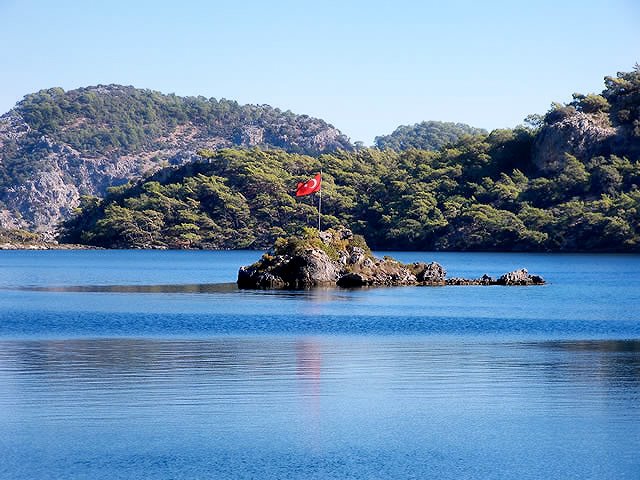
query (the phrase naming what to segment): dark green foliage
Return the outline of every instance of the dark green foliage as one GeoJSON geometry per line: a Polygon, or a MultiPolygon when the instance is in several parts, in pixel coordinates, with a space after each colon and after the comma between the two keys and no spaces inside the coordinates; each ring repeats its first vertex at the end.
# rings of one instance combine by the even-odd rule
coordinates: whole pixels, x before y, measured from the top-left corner
{"type": "MultiPolygon", "coordinates": [[[[231,100],[199,97],[180,97],[173,94],[167,95],[154,91],[116,85],[109,85],[76,89],[66,92],[60,88],[53,88],[28,95],[15,107],[34,133],[40,136],[45,134],[87,154],[106,154],[116,152],[135,153],[145,149],[152,149],[163,135],[169,135],[178,127],[195,126],[209,137],[218,137],[236,145],[244,145],[247,127],[265,129],[259,144],[266,147],[282,148],[289,151],[318,154],[326,148],[315,144],[314,136],[330,127],[326,122],[303,115],[297,115],[264,105],[241,105],[231,100]]],[[[346,136],[340,135],[327,150],[339,148],[352,149],[346,136]]]]}
{"type": "Polygon", "coordinates": [[[603,95],[611,106],[612,121],[616,124],[620,124],[628,127],[632,132],[635,137],[640,137],[640,65],[636,64],[634,70],[630,72],[619,72],[616,77],[605,77],[605,84],[606,88],[603,95]]]}
{"type": "Polygon", "coordinates": [[[40,235],[36,233],[31,232],[20,229],[10,229],[0,228],[0,243],[6,243],[20,245],[31,245],[35,244],[44,243],[40,235]]]}
{"type": "Polygon", "coordinates": [[[571,104],[563,105],[555,102],[551,104],[551,108],[544,117],[543,124],[551,125],[555,123],[559,122],[570,116],[574,115],[577,111],[575,106],[571,104]]]}
{"type": "Polygon", "coordinates": [[[585,113],[589,113],[608,112],[610,109],[610,105],[606,98],[601,95],[592,94],[586,95],[575,93],[573,95],[574,101],[570,104],[577,109],[585,113]]]}
{"type": "MultiPolygon", "coordinates": [[[[104,201],[86,201],[81,213],[66,223],[66,240],[103,246],[181,248],[248,248],[269,247],[278,237],[302,231],[307,226],[315,225],[317,214],[317,196],[294,198],[295,185],[323,167],[323,228],[345,224],[366,237],[368,243],[375,249],[415,249],[569,251],[636,251],[640,250],[639,164],[619,157],[596,157],[586,164],[568,155],[565,166],[551,178],[537,175],[525,154],[532,140],[519,132],[499,131],[487,136],[467,139],[439,152],[416,150],[395,152],[370,149],[311,157],[277,151],[235,150],[202,153],[203,161],[159,172],[139,184],[113,188],[104,201]],[[512,161],[504,161],[506,148],[523,155],[512,161]],[[519,169],[501,171],[497,166],[509,169],[514,163],[533,173],[528,177],[519,169]]],[[[315,229],[307,229],[306,239],[312,242],[315,229]]],[[[282,249],[297,247],[287,243],[282,249]]]]}
{"type": "Polygon", "coordinates": [[[411,148],[427,150],[437,150],[448,144],[457,142],[461,137],[468,135],[480,135],[488,133],[484,130],[460,123],[433,121],[426,121],[409,126],[400,126],[394,132],[389,135],[375,137],[375,146],[381,149],[404,150],[411,148]]]}
{"type": "Polygon", "coordinates": [[[216,153],[202,152],[210,156],[206,162],[190,164],[178,170],[167,169],[138,184],[111,189],[104,201],[92,203],[66,224],[67,232],[66,238],[97,245],[142,248],[240,248],[259,247],[273,242],[278,236],[304,226],[314,219],[315,208],[308,204],[296,205],[296,201],[291,195],[290,186],[303,179],[301,175],[294,176],[289,172],[306,171],[305,163],[318,166],[317,160],[279,151],[267,152],[258,150],[244,151],[224,150],[216,153]]]}

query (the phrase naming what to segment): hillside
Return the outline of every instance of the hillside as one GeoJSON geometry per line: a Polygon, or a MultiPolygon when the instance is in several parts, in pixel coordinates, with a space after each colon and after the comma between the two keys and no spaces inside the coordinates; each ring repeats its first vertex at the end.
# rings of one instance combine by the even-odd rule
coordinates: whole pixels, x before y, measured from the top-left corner
{"type": "Polygon", "coordinates": [[[375,249],[578,251],[640,251],[640,68],[605,79],[605,90],[599,95],[576,95],[568,104],[554,104],[545,116],[529,118],[529,126],[465,137],[437,151],[411,149],[403,151],[363,149],[352,152],[343,151],[314,157],[277,151],[245,150],[201,151],[202,160],[177,168],[167,168],[141,182],[112,189],[105,199],[85,198],[82,211],[67,223],[65,240],[109,247],[162,248],[253,248],[270,246],[277,237],[314,224],[318,209],[313,197],[294,198],[295,185],[323,167],[323,227],[348,225],[375,249]]]}
{"type": "Polygon", "coordinates": [[[81,195],[103,195],[108,187],[141,177],[167,165],[180,165],[196,159],[196,151],[203,148],[248,147],[276,148],[291,152],[315,155],[340,149],[350,150],[352,146],[348,139],[332,126],[321,120],[264,105],[240,105],[234,101],[166,95],[153,91],[114,85],[65,90],[54,88],[28,95],[13,109],[0,117],[0,227],[50,231],[77,206],[81,195]]]}
{"type": "Polygon", "coordinates": [[[411,148],[427,150],[438,150],[445,146],[456,142],[466,135],[472,135],[487,134],[486,130],[477,128],[461,123],[433,121],[425,121],[410,126],[406,125],[400,126],[389,135],[375,137],[374,143],[377,148],[384,149],[390,149],[398,151],[405,150],[411,148]]]}

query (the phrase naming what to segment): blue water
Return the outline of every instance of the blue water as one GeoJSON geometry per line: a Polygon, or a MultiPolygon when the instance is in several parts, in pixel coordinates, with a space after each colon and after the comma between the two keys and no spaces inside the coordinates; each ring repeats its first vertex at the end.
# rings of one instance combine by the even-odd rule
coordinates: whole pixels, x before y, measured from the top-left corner
{"type": "Polygon", "coordinates": [[[0,252],[0,479],[101,478],[436,478],[441,479],[640,478],[640,256],[453,253],[396,253],[401,261],[440,261],[452,276],[497,275],[523,266],[550,281],[543,287],[423,287],[288,291],[238,291],[232,283],[239,265],[252,263],[259,252],[87,251],[5,252],[0,252]]]}

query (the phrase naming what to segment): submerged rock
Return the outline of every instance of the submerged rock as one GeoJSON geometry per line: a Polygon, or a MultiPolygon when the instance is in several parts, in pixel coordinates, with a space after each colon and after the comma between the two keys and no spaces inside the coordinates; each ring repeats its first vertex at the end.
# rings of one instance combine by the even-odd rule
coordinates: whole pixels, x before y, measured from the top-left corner
{"type": "Polygon", "coordinates": [[[455,277],[450,278],[446,280],[446,285],[479,285],[484,286],[493,285],[497,285],[496,280],[492,277],[486,274],[478,278],[474,279],[470,279],[455,277]]]}
{"type": "Polygon", "coordinates": [[[322,232],[312,229],[306,229],[301,236],[277,240],[272,250],[264,255],[257,263],[239,268],[237,284],[240,289],[297,289],[324,286],[337,286],[347,288],[371,286],[405,286],[416,285],[433,286],[456,285],[540,285],[545,283],[543,279],[536,275],[529,275],[526,269],[517,270],[503,275],[496,280],[486,274],[477,279],[453,278],[446,279],[446,271],[438,262],[404,264],[388,256],[381,259],[374,257],[362,237],[343,227],[322,232]]]}

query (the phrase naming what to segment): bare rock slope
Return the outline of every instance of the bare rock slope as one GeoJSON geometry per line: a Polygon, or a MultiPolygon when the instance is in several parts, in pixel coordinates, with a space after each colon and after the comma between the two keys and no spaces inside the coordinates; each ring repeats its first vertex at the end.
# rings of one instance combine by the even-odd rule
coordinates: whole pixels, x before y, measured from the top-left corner
{"type": "Polygon", "coordinates": [[[542,172],[551,173],[562,169],[566,161],[566,153],[585,160],[597,155],[609,154],[611,150],[611,143],[616,135],[617,131],[611,124],[606,114],[588,114],[581,112],[575,112],[555,122],[545,125],[537,137],[533,150],[533,162],[542,172]]]}

